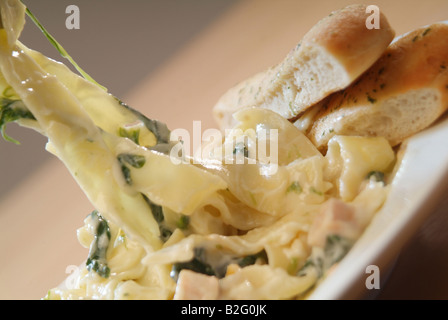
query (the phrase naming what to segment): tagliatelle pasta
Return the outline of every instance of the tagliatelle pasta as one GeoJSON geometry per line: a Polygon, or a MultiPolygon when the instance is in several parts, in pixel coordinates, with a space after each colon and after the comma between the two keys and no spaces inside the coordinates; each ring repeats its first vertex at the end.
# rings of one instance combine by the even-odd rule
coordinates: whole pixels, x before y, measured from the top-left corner
{"type": "Polygon", "coordinates": [[[389,180],[396,159],[394,151],[385,138],[335,136],[330,140],[326,155],[317,150],[304,134],[287,120],[272,111],[259,108],[244,109],[234,114],[237,124],[223,139],[204,146],[200,159],[184,156],[180,162],[173,161],[173,149],[182,142],[170,140],[170,132],[164,124],[148,118],[127,106],[100,87],[71,72],[67,67],[27,48],[17,40],[23,27],[25,10],[20,1],[0,1],[3,28],[0,32],[0,71],[2,127],[9,121],[34,129],[48,138],[47,149],[62,161],[97,210],[88,215],[78,233],[79,243],[90,249],[89,255],[71,284],[49,290],[46,299],[303,299],[319,282],[330,268],[342,259],[368,225],[387,197],[389,180]],[[263,145],[265,153],[258,153],[263,145]]]}

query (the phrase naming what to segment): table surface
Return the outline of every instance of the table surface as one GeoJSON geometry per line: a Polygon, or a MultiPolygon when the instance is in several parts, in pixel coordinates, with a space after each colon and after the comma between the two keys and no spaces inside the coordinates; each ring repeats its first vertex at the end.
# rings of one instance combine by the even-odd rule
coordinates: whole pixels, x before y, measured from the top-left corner
{"type": "MultiPolygon", "coordinates": [[[[123,100],[150,117],[162,120],[172,128],[183,128],[191,131],[194,120],[201,120],[202,130],[216,126],[212,117],[211,108],[220,96],[231,86],[253,74],[281,61],[290,49],[294,47],[311,26],[332,11],[352,2],[341,0],[314,1],[262,0],[248,0],[238,2],[179,50],[159,68],[150,74],[129,92],[123,100]]],[[[87,257],[87,249],[80,247],[76,237],[76,229],[81,226],[85,217],[93,208],[62,164],[56,159],[51,159],[0,200],[0,294],[0,299],[39,299],[45,295],[48,289],[57,286],[70,272],[70,266],[79,264],[87,257]]],[[[433,212],[400,252],[386,282],[375,297],[382,299],[448,299],[448,288],[448,199],[442,199],[433,212]]],[[[376,1],[375,3],[386,16],[398,35],[417,27],[438,21],[448,19],[448,0],[407,1],[396,1],[376,1]]],[[[364,1],[356,2],[370,4],[364,1]]]]}

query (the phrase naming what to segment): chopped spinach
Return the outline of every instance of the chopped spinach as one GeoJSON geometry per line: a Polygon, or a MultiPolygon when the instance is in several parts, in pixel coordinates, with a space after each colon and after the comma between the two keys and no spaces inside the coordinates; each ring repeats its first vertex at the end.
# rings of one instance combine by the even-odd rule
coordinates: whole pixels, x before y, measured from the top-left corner
{"type": "Polygon", "coordinates": [[[178,228],[184,230],[188,228],[190,221],[190,220],[189,216],[183,215],[183,213],[176,224],[178,228]]]}
{"type": "Polygon", "coordinates": [[[314,257],[310,257],[310,258],[306,260],[304,264],[297,274],[299,276],[305,276],[309,273],[310,269],[312,269],[316,270],[319,278],[323,275],[323,260],[321,256],[314,255],[314,257]]]}
{"type": "Polygon", "coordinates": [[[186,269],[199,273],[215,276],[218,278],[223,278],[226,273],[228,265],[233,263],[239,265],[240,267],[244,267],[255,264],[259,258],[267,264],[268,259],[265,250],[263,250],[255,254],[242,257],[236,257],[220,250],[213,250],[208,252],[204,247],[196,247],[194,250],[194,256],[190,261],[184,262],[180,262],[173,264],[170,276],[176,281],[181,270],[186,269]]]}
{"type": "Polygon", "coordinates": [[[139,140],[140,130],[138,129],[126,129],[122,127],[120,127],[118,131],[118,135],[121,137],[127,138],[134,142],[134,143],[139,144],[139,140]]]}
{"type": "Polygon", "coordinates": [[[233,154],[236,155],[243,153],[243,154],[246,159],[249,155],[248,149],[244,142],[240,142],[236,144],[234,150],[233,149],[233,154]]]}
{"type": "Polygon", "coordinates": [[[164,242],[166,242],[172,234],[172,231],[165,225],[164,220],[163,208],[159,205],[156,204],[149,199],[146,195],[142,194],[143,197],[146,202],[149,206],[153,216],[157,223],[159,227],[160,235],[160,239],[164,242]]]}
{"type": "Polygon", "coordinates": [[[166,124],[162,122],[155,120],[150,119],[138,111],[132,108],[117,98],[118,103],[123,107],[130,111],[141,121],[142,121],[146,128],[153,133],[157,141],[155,146],[150,147],[150,149],[164,153],[168,154],[171,148],[170,141],[170,135],[171,133],[166,124]]]}
{"type": "Polygon", "coordinates": [[[141,168],[145,165],[146,159],[144,156],[131,154],[124,153],[117,155],[119,162],[123,164],[126,163],[130,165],[135,168],[141,168]]]}
{"type": "Polygon", "coordinates": [[[307,260],[303,266],[298,272],[298,276],[305,276],[309,272],[312,267],[317,273],[319,278],[323,276],[328,269],[336,263],[342,260],[342,258],[346,255],[353,245],[353,241],[344,237],[337,235],[329,235],[326,240],[323,250],[320,248],[314,247],[311,256],[307,260]]]}
{"type": "Polygon", "coordinates": [[[215,270],[211,267],[212,266],[204,261],[206,260],[205,253],[205,248],[194,248],[194,256],[192,260],[185,262],[174,263],[172,269],[170,273],[171,278],[177,282],[179,274],[181,270],[186,269],[199,273],[209,275],[216,275],[215,270]]]}
{"type": "Polygon", "coordinates": [[[96,228],[93,242],[91,244],[87,261],[86,262],[86,266],[89,271],[93,270],[99,274],[102,278],[108,278],[110,274],[110,269],[107,263],[107,251],[109,244],[111,236],[110,230],[107,222],[95,209],[90,215],[91,219],[95,220],[96,228]]]}
{"type": "Polygon", "coordinates": [[[132,185],[131,171],[129,167],[126,165],[129,165],[135,168],[141,168],[145,165],[146,161],[145,157],[140,155],[136,155],[124,153],[117,155],[117,159],[120,163],[122,172],[126,182],[128,185],[132,185]]]}
{"type": "Polygon", "coordinates": [[[6,127],[8,123],[16,121],[20,119],[30,119],[35,120],[35,118],[31,112],[29,111],[21,100],[15,100],[7,98],[2,97],[0,100],[0,130],[3,138],[8,141],[19,145],[18,141],[8,136],[5,131],[6,127]]]}
{"type": "Polygon", "coordinates": [[[240,267],[244,267],[246,266],[255,264],[258,259],[261,259],[266,262],[268,261],[267,255],[265,251],[266,250],[263,250],[259,252],[258,253],[241,258],[240,257],[237,261],[237,263],[240,267]]]}
{"type": "Polygon", "coordinates": [[[353,242],[347,238],[336,235],[328,235],[326,243],[324,250],[324,254],[326,259],[326,267],[329,268],[334,264],[340,261],[348,252],[352,246],[353,242]]]}
{"type": "Polygon", "coordinates": [[[292,192],[299,193],[303,192],[302,191],[302,188],[299,182],[297,181],[295,181],[287,188],[286,193],[292,192]]]}
{"type": "Polygon", "coordinates": [[[130,170],[126,165],[122,164],[121,165],[121,170],[125,180],[128,185],[132,185],[131,171],[130,170]]]}
{"type": "Polygon", "coordinates": [[[383,172],[379,171],[372,171],[367,174],[367,179],[372,179],[372,178],[377,182],[385,182],[385,176],[383,172]]]}

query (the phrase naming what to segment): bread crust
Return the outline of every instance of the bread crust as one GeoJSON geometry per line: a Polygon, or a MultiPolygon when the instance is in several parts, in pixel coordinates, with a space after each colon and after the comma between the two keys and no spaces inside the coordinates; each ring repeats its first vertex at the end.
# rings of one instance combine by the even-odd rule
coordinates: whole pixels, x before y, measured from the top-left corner
{"type": "Polygon", "coordinates": [[[330,53],[342,64],[352,80],[356,78],[373,64],[381,55],[394,38],[395,33],[384,14],[380,11],[380,25],[379,29],[368,29],[366,26],[366,19],[370,14],[366,13],[367,5],[351,5],[333,13],[319,22],[303,37],[302,44],[306,46],[318,45],[325,48],[330,53]]]}
{"type": "Polygon", "coordinates": [[[351,5],[340,10],[333,12],[312,27],[297,46],[293,48],[281,63],[238,84],[226,92],[218,101],[213,110],[214,117],[221,129],[229,128],[234,124],[233,113],[242,108],[255,106],[271,109],[288,119],[292,119],[330,94],[346,87],[378,59],[393,39],[395,34],[384,15],[380,13],[380,29],[367,29],[366,20],[370,14],[366,12],[367,5],[351,5]]]}
{"type": "Polygon", "coordinates": [[[405,139],[429,126],[448,109],[448,25],[444,23],[437,23],[416,30],[405,35],[392,43],[377,62],[356,81],[347,88],[332,95],[313,107],[320,109],[314,115],[311,127],[307,134],[313,143],[320,148],[325,147],[331,137],[337,134],[344,135],[383,136],[387,138],[393,147],[405,139]]]}

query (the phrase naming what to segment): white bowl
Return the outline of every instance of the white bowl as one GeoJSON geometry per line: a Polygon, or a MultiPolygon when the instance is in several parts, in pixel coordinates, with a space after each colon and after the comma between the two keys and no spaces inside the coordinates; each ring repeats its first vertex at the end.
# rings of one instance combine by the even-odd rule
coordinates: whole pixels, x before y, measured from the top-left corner
{"type": "Polygon", "coordinates": [[[402,248],[440,201],[442,197],[448,190],[448,114],[433,126],[423,131],[409,139],[401,165],[391,185],[390,193],[386,202],[383,207],[377,214],[362,236],[333,272],[323,281],[309,297],[311,299],[354,299],[370,297],[380,290],[374,289],[367,289],[366,282],[371,283],[373,272],[367,267],[374,266],[379,276],[381,288],[402,248]]]}

